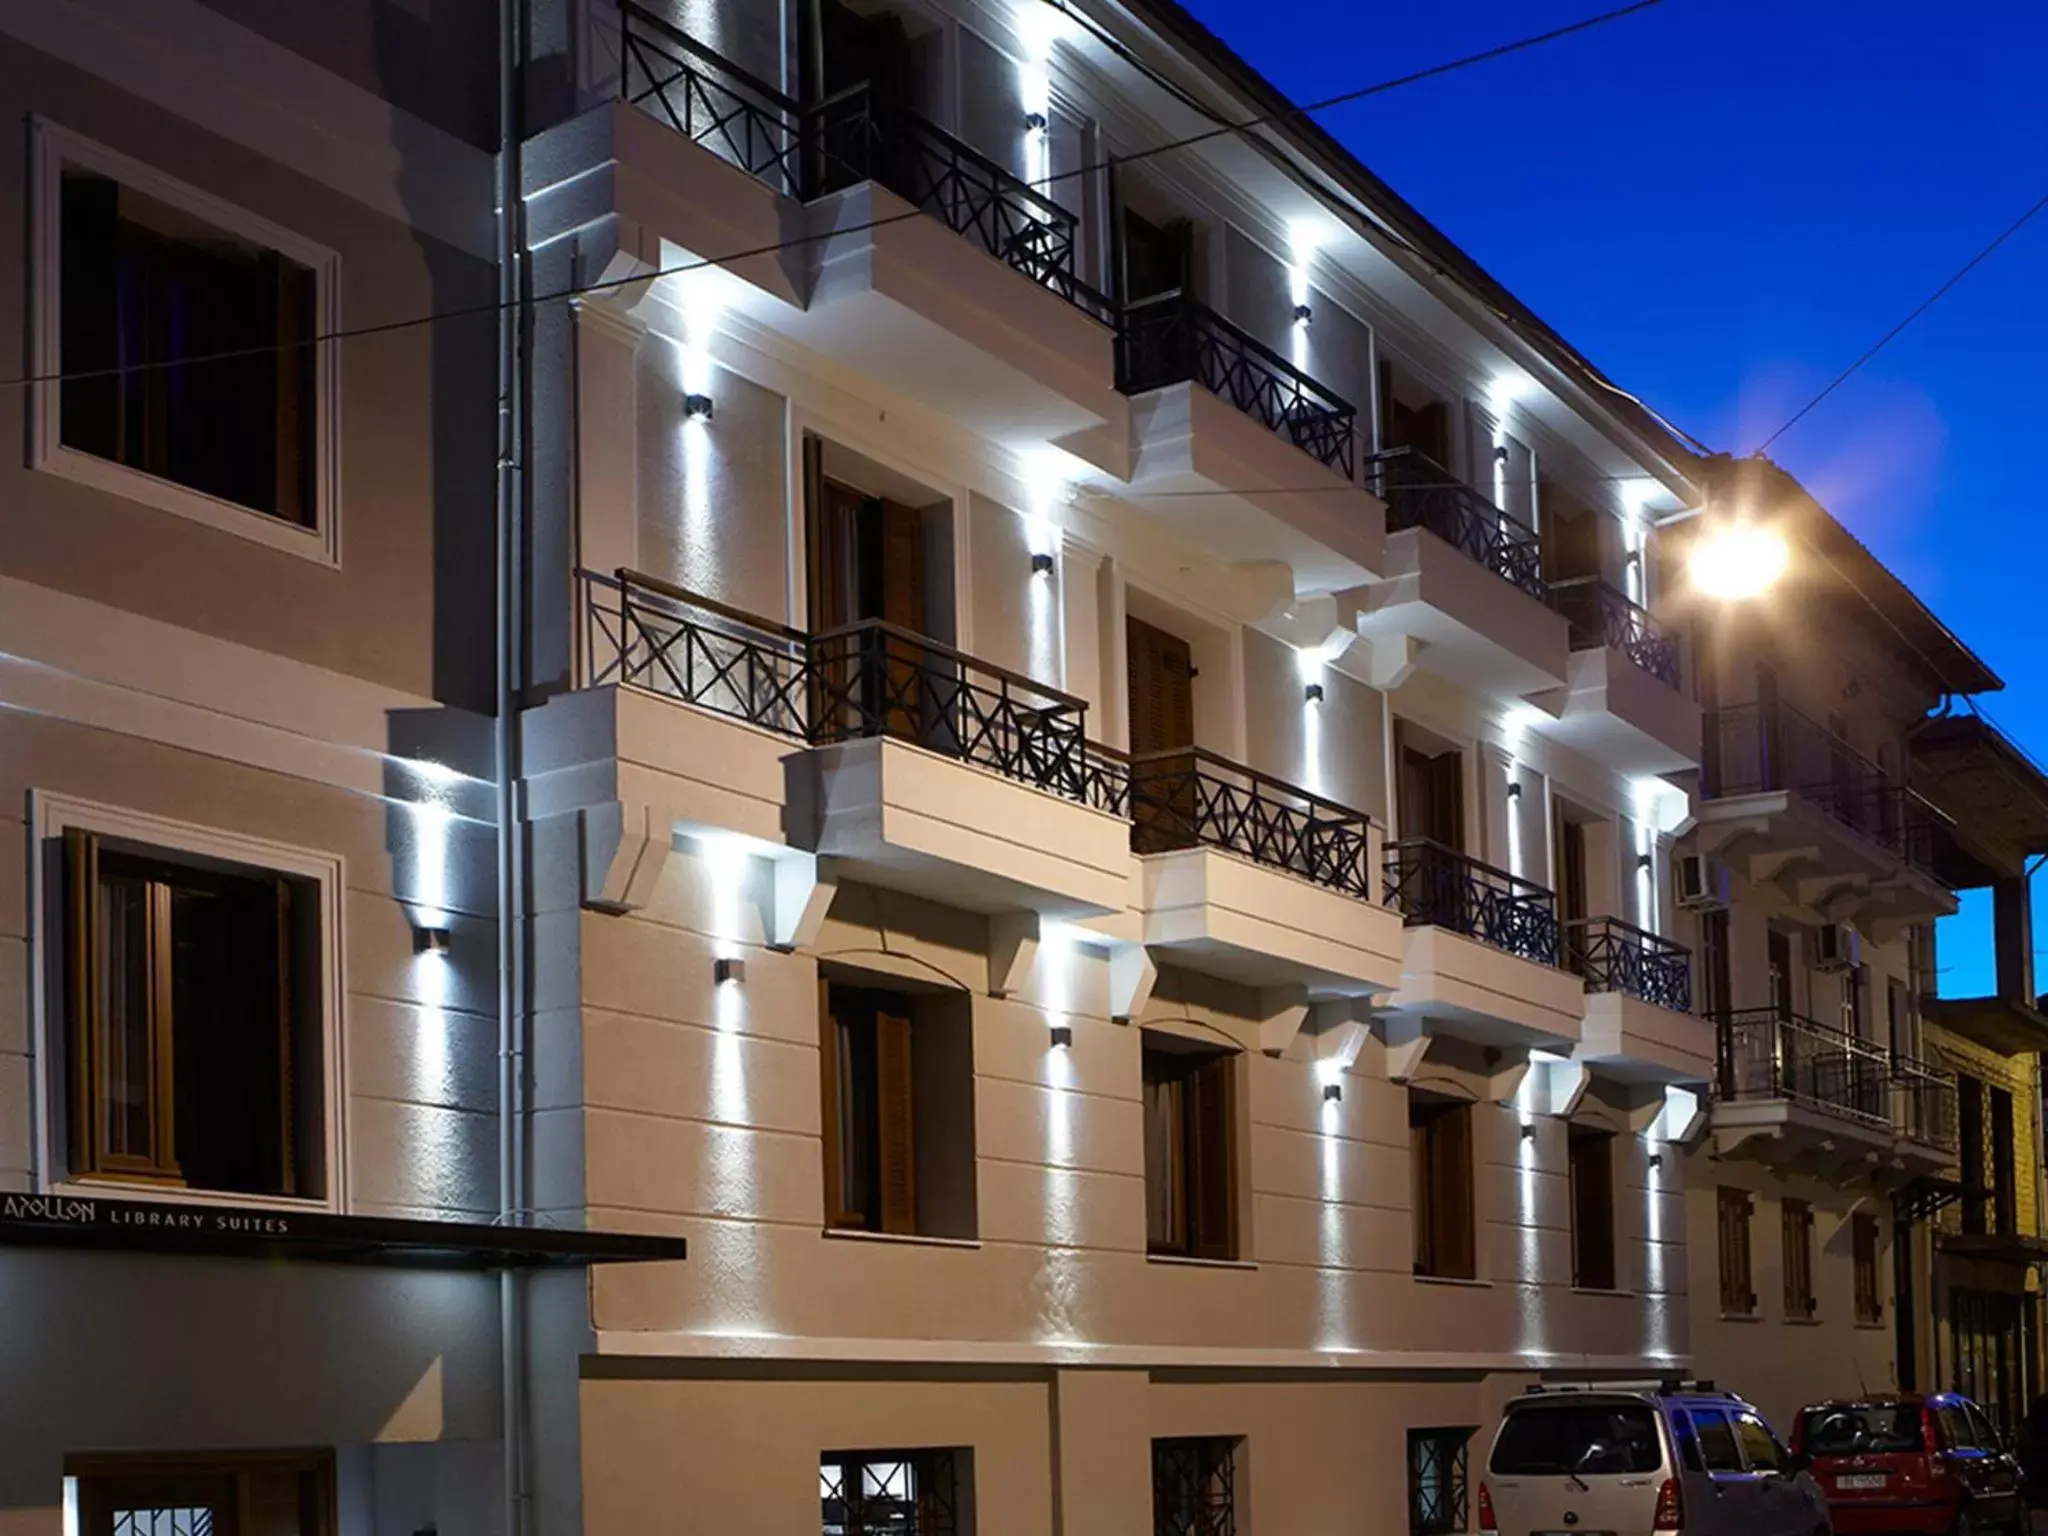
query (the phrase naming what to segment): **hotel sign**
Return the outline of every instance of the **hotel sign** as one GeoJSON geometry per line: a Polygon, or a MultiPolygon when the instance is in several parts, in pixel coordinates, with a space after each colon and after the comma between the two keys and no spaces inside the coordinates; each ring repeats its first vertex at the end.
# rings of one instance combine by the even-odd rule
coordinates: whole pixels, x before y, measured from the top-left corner
{"type": "Polygon", "coordinates": [[[523,1226],[414,1220],[188,1202],[122,1200],[85,1194],[0,1194],[0,1245],[90,1249],[454,1269],[554,1268],[613,1262],[679,1261],[687,1257],[684,1238],[523,1226]]]}

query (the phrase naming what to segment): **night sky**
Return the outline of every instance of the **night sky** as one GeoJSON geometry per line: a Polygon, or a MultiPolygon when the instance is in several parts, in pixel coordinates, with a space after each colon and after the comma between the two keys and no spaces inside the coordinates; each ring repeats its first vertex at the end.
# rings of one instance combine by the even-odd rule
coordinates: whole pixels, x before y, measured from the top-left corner
{"type": "MultiPolygon", "coordinates": [[[[1670,0],[1591,32],[1320,115],[1323,125],[1620,384],[1709,445],[1746,454],[2048,189],[2048,7],[2035,0],[1965,0],[1944,7],[1890,0],[1670,0]]],[[[2046,210],[1771,451],[2007,681],[1985,710],[2039,758],[2048,759],[2048,666],[2035,641],[2048,596],[2036,550],[2044,499],[2038,477],[2048,385],[2048,215],[2046,210]]],[[[1186,0],[1194,14],[1297,101],[1315,100],[1610,9],[1602,0],[1433,0],[1419,6],[1340,0],[1186,0]]],[[[1973,901],[1942,929],[1943,993],[1991,992],[1988,903],[1973,901]]]]}

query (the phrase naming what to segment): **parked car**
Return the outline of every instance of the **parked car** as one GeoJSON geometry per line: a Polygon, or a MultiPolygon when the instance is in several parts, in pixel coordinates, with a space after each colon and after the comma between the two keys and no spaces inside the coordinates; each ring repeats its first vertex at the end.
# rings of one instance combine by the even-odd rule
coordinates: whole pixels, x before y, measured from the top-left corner
{"type": "Polygon", "coordinates": [[[1802,1410],[1793,1432],[1793,1447],[1807,1455],[1828,1498],[1835,1532],[1843,1533],[1924,1533],[1928,1536],[1973,1536],[1991,1530],[2022,1532],[2027,1519],[2025,1477],[2007,1442],[1977,1405],[1956,1394],[1882,1394],[1812,1405],[1802,1410]]]}
{"type": "Polygon", "coordinates": [[[1800,1454],[1787,1450],[1755,1408],[1709,1382],[1535,1386],[1509,1405],[1496,1432],[1477,1498],[1481,1532],[1511,1536],[1828,1536],[1828,1502],[1800,1454]]]}

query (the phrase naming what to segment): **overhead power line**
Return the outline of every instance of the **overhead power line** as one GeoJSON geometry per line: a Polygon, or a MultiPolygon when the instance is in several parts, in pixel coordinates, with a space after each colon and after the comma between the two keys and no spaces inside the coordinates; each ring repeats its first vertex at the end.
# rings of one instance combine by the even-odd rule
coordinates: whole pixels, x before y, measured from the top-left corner
{"type": "MultiPolygon", "coordinates": [[[[0,388],[11,389],[39,384],[112,377],[172,367],[258,357],[331,342],[364,339],[440,323],[499,314],[512,309],[585,297],[662,278],[753,259],[926,216],[922,207],[900,213],[716,256],[690,260],[642,274],[559,288],[543,294],[441,310],[397,320],[337,329],[290,341],[165,358],[107,368],[20,375],[0,380],[0,388]]],[[[1662,5],[1665,0],[1635,0],[1622,6],[1454,59],[1312,102],[1225,123],[1174,140],[1078,166],[1031,183],[1036,189],[1279,123],[1302,118],[1574,36],[1662,5]]]]}
{"type": "Polygon", "coordinates": [[[2048,206],[2048,194],[2044,194],[1902,319],[1755,448],[1751,456],[1760,456],[1953,289],[2048,206]]]}

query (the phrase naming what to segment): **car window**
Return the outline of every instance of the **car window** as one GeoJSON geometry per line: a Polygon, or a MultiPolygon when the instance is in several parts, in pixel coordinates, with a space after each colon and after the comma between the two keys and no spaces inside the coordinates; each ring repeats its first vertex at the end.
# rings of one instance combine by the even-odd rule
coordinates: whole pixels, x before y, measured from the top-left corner
{"type": "Polygon", "coordinates": [[[1973,1442],[1984,1449],[2002,1449],[2001,1437],[1983,1410],[1973,1403],[1964,1403],[1963,1408],[1969,1420],[1973,1442]]]}
{"type": "Polygon", "coordinates": [[[1559,1403],[1511,1409],[1499,1432],[1490,1459],[1491,1470],[1499,1475],[1640,1474],[1658,1470],[1663,1460],[1654,1412],[1641,1403],[1559,1403]]]}
{"type": "Polygon", "coordinates": [[[1916,1403],[1833,1405],[1802,1410],[1797,1442],[1805,1452],[1816,1457],[1858,1454],[1908,1453],[1925,1449],[1921,1410],[1916,1403]]]}
{"type": "Polygon", "coordinates": [[[1687,1412],[1674,1410],[1669,1416],[1674,1439],[1678,1447],[1680,1459],[1685,1469],[1697,1473],[1706,1470],[1692,1418],[1687,1412]]]}
{"type": "Polygon", "coordinates": [[[1709,1472],[1739,1472],[1745,1470],[1733,1431],[1725,1412],[1708,1409],[1694,1409],[1691,1415],[1703,1460],[1709,1472]]]}
{"type": "Polygon", "coordinates": [[[1935,1416],[1943,1449],[1966,1449],[1974,1447],[1974,1436],[1967,1417],[1960,1408],[1952,1404],[1945,1404],[1935,1408],[1935,1416]]]}
{"type": "Polygon", "coordinates": [[[1783,1460],[1783,1452],[1770,1429],[1753,1413],[1739,1413],[1734,1418],[1735,1432],[1748,1465],[1755,1471],[1779,1470],[1783,1460]]]}

